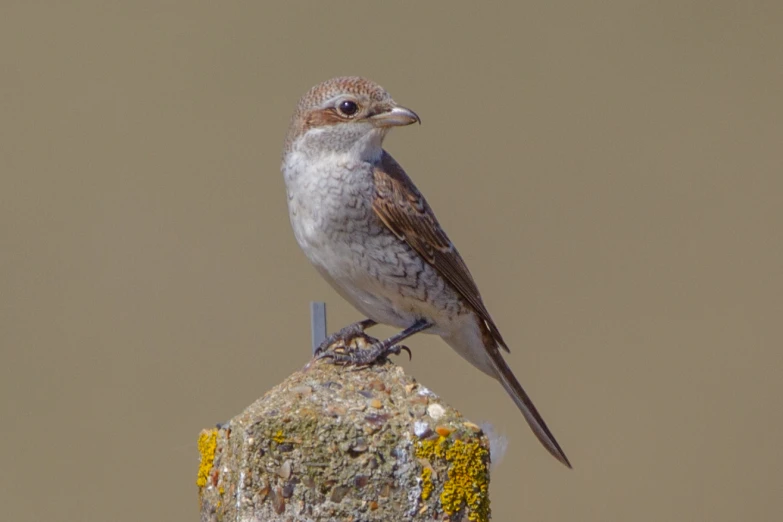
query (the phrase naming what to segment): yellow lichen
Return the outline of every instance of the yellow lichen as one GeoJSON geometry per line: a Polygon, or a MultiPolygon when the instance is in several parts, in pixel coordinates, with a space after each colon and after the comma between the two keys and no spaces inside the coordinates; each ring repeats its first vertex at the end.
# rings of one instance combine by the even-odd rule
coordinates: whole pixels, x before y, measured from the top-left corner
{"type": "Polygon", "coordinates": [[[201,488],[207,485],[209,473],[212,468],[217,447],[217,429],[201,431],[198,441],[198,448],[200,456],[200,463],[197,476],[197,486],[201,488]]]}
{"type": "Polygon", "coordinates": [[[432,480],[432,469],[428,467],[425,467],[421,475],[422,483],[422,487],[421,496],[422,500],[427,500],[430,496],[434,488],[432,480]]]}
{"type": "Polygon", "coordinates": [[[417,442],[416,456],[420,458],[433,458],[431,457],[445,458],[448,439],[445,437],[441,436],[435,440],[422,440],[417,442]]]}
{"type": "MultiPolygon", "coordinates": [[[[448,478],[444,483],[440,497],[441,509],[450,516],[467,507],[469,521],[482,522],[489,520],[490,510],[488,492],[489,474],[488,470],[489,452],[478,440],[451,440],[442,436],[435,440],[417,441],[416,457],[431,460],[435,458],[445,459],[448,463],[448,478]]],[[[425,473],[431,485],[431,473],[425,469],[422,473],[423,486],[422,497],[426,501],[424,495],[425,473]]]]}
{"type": "Polygon", "coordinates": [[[273,435],[272,440],[275,442],[279,444],[283,443],[286,439],[284,435],[282,430],[279,430],[273,435]]]}

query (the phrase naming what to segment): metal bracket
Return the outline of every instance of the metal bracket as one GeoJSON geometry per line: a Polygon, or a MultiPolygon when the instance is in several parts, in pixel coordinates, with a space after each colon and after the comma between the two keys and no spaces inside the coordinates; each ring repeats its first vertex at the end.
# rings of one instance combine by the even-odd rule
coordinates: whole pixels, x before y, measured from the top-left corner
{"type": "Polygon", "coordinates": [[[312,350],[314,352],[327,337],[326,312],[326,306],[324,302],[310,302],[311,329],[312,350]]]}

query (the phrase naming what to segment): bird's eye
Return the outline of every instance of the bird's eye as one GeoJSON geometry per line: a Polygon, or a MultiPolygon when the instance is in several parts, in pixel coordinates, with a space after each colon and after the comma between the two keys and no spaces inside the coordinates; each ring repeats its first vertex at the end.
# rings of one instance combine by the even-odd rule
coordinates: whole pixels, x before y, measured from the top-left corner
{"type": "Polygon", "coordinates": [[[358,110],[358,106],[354,101],[346,100],[339,103],[338,108],[341,113],[346,116],[351,116],[355,114],[358,110]]]}

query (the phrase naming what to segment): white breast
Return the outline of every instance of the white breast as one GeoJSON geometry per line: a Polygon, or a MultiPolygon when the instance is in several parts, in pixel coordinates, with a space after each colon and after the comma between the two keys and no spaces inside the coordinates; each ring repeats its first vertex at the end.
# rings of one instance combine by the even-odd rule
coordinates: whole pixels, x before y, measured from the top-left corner
{"type": "Polygon", "coordinates": [[[353,160],[346,154],[323,153],[316,156],[292,150],[285,159],[283,167],[288,196],[289,217],[298,243],[310,260],[317,266],[331,270],[336,257],[345,257],[355,239],[354,233],[368,224],[372,194],[372,167],[367,163],[353,160]]]}

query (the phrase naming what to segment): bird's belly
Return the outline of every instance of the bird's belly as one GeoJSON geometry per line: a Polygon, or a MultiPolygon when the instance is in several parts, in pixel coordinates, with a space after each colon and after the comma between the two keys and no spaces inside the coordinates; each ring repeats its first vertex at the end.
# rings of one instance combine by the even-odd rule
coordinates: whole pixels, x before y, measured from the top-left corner
{"type": "Polygon", "coordinates": [[[434,324],[429,333],[443,335],[451,331],[456,317],[465,313],[465,308],[454,290],[419,256],[405,243],[384,230],[376,236],[369,236],[361,243],[337,242],[324,247],[311,260],[321,274],[341,296],[367,317],[379,323],[402,328],[408,327],[420,319],[427,319],[434,324]]]}
{"type": "Polygon", "coordinates": [[[361,313],[365,316],[381,324],[385,324],[403,329],[413,324],[419,317],[396,306],[394,300],[380,293],[369,290],[366,286],[353,284],[349,281],[332,279],[329,275],[324,277],[342,297],[361,313]]]}

